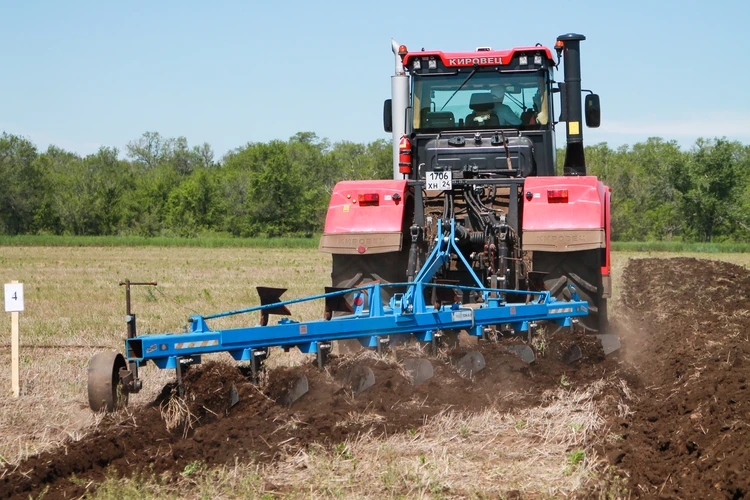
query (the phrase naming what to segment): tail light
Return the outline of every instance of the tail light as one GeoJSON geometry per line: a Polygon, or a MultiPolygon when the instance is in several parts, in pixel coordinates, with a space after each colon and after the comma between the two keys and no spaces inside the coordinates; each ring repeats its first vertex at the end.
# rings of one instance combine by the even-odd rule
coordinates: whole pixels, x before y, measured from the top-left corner
{"type": "Polygon", "coordinates": [[[365,194],[358,194],[358,201],[360,206],[379,206],[379,194],[375,193],[367,193],[365,194]]]}
{"type": "Polygon", "coordinates": [[[412,149],[410,140],[407,136],[403,136],[400,141],[399,146],[399,172],[407,175],[411,173],[412,157],[412,149]]]}
{"type": "Polygon", "coordinates": [[[547,197],[548,203],[568,203],[568,189],[558,189],[554,190],[547,190],[547,197]]]}

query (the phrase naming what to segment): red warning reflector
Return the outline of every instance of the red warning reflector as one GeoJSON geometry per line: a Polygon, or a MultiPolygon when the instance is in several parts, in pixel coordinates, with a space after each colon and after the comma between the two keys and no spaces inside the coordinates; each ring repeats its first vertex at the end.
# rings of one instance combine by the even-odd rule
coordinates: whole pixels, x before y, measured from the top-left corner
{"type": "Polygon", "coordinates": [[[568,189],[557,189],[555,190],[548,190],[547,195],[548,203],[568,203],[568,189]]]}
{"type": "Polygon", "coordinates": [[[361,306],[364,302],[363,296],[360,294],[359,294],[354,297],[353,302],[354,306],[361,306]]]}
{"type": "Polygon", "coordinates": [[[367,193],[365,194],[359,194],[358,199],[360,206],[379,206],[379,193],[367,193]]]}
{"type": "Polygon", "coordinates": [[[358,253],[363,254],[366,252],[367,248],[364,246],[359,246],[357,249],[358,253]]]}

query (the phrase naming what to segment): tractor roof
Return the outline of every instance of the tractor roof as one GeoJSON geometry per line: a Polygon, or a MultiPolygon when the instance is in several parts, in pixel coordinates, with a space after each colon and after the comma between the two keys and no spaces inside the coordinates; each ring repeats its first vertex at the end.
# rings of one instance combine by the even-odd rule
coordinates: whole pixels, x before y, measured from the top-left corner
{"type": "Polygon", "coordinates": [[[433,57],[440,58],[443,64],[448,67],[472,66],[476,64],[480,66],[484,66],[505,65],[510,63],[514,56],[518,53],[527,53],[530,55],[534,55],[538,54],[546,57],[547,61],[554,62],[550,50],[546,47],[539,45],[538,46],[518,47],[507,50],[483,50],[468,52],[453,52],[431,51],[408,52],[403,59],[404,66],[408,65],[410,59],[415,57],[426,58],[433,57]]]}

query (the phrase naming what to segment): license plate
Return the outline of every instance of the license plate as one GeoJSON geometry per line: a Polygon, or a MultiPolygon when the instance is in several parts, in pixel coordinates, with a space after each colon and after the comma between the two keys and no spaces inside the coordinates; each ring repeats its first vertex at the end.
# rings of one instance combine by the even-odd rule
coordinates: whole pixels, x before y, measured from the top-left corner
{"type": "Polygon", "coordinates": [[[426,181],[426,190],[452,190],[452,171],[431,171],[427,172],[426,181]]]}

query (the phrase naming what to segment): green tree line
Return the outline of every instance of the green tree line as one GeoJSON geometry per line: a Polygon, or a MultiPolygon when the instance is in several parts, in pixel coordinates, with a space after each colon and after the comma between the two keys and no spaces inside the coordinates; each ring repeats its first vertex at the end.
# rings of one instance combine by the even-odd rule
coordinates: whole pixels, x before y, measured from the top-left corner
{"type": "Polygon", "coordinates": [[[658,138],[650,138],[645,142],[613,150],[604,144],[585,147],[588,172],[601,178],[612,190],[611,222],[613,239],[621,241],[750,242],[750,146],[724,139],[698,139],[688,151],[682,151],[676,141],[668,141],[658,138]]]}
{"type": "MultiPolygon", "coordinates": [[[[336,181],[391,178],[391,142],[382,139],[366,144],[347,142],[332,143],[309,132],[300,132],[286,141],[251,142],[217,159],[209,143],[191,147],[184,137],[166,138],[152,131],[128,144],[123,156],[116,148],[103,147],[95,154],[81,156],[53,146],[42,152],[28,139],[5,133],[0,138],[0,234],[130,235],[147,236],[197,236],[203,234],[225,234],[244,237],[254,236],[307,235],[322,231],[328,200],[336,181]]],[[[585,148],[590,175],[597,175],[612,188],[612,239],[624,241],[668,240],[750,242],[750,147],[723,139],[699,140],[687,151],[682,151],[676,142],[653,138],[645,142],[613,149],[604,143],[585,148]]]]}

